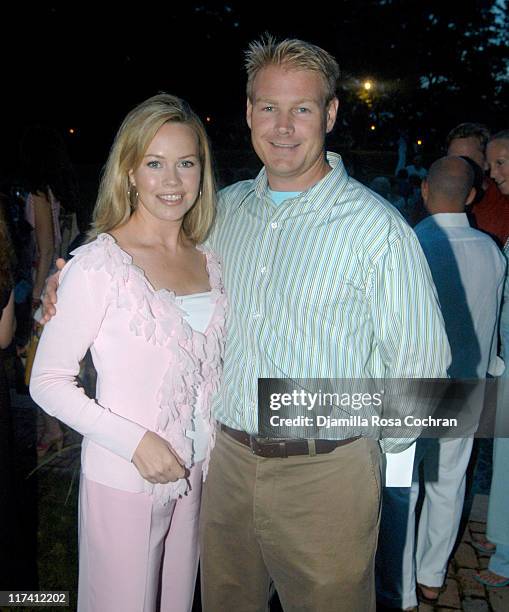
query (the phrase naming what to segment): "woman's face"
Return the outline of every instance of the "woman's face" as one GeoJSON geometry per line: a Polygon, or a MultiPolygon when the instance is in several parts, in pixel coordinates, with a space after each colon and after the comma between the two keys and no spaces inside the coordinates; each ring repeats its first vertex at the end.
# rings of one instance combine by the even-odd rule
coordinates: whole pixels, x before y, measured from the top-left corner
{"type": "Polygon", "coordinates": [[[160,128],[149,145],[139,167],[129,172],[130,180],[138,193],[137,206],[139,213],[146,213],[163,222],[182,222],[184,216],[191,208],[197,199],[200,188],[201,172],[198,138],[192,128],[185,124],[177,122],[167,122],[160,128]]]}
{"type": "Polygon", "coordinates": [[[492,178],[496,183],[502,194],[509,195],[509,140],[503,139],[497,139],[489,143],[487,149],[487,157],[490,170],[490,174],[492,178]]]}

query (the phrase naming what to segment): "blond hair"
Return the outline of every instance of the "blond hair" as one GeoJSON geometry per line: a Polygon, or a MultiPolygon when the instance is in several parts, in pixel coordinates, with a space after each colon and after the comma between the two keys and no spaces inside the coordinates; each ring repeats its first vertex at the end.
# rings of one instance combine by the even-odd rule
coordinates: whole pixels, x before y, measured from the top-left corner
{"type": "Polygon", "coordinates": [[[127,222],[136,205],[136,195],[130,185],[129,172],[138,168],[149,145],[159,129],[167,122],[177,122],[189,126],[197,135],[201,168],[201,184],[200,193],[194,205],[185,215],[182,228],[186,236],[194,242],[199,243],[204,240],[213,221],[215,211],[216,189],[213,171],[210,147],[205,129],[201,121],[184,100],[168,94],[162,93],[147,99],[129,112],[119,128],[104,169],[94,213],[92,227],[89,233],[89,239],[95,238],[98,234],[109,231],[127,222]]]}
{"type": "Polygon", "coordinates": [[[339,72],[339,67],[333,56],[321,48],[310,43],[297,39],[286,39],[279,41],[270,34],[266,34],[261,38],[250,43],[245,54],[245,68],[247,72],[247,97],[251,102],[253,98],[253,84],[256,76],[261,69],[271,65],[281,66],[290,70],[307,70],[319,73],[324,81],[325,89],[325,104],[329,103],[336,95],[339,72]]]}

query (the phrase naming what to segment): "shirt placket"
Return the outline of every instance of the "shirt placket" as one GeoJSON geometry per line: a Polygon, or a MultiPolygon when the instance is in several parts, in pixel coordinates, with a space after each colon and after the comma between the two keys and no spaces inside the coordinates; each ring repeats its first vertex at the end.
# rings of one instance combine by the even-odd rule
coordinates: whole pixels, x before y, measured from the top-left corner
{"type": "MultiPolygon", "coordinates": [[[[271,276],[279,243],[282,238],[284,221],[288,214],[280,208],[275,209],[266,202],[261,202],[265,212],[258,221],[261,226],[261,239],[258,244],[258,253],[252,253],[256,261],[252,270],[253,277],[251,285],[253,293],[251,310],[249,318],[250,334],[253,341],[253,351],[251,357],[253,368],[247,375],[250,379],[247,386],[250,390],[250,406],[257,424],[257,379],[253,381],[253,371],[257,377],[263,375],[264,349],[267,340],[265,336],[273,322],[267,320],[267,307],[266,303],[267,289],[271,281],[271,276]]],[[[285,265],[280,260],[279,265],[285,265]]]]}

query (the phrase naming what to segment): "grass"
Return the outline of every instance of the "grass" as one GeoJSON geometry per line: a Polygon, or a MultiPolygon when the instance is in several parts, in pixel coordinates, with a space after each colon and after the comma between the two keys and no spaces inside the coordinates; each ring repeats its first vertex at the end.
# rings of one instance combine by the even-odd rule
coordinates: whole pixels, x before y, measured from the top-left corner
{"type": "MultiPolygon", "coordinates": [[[[74,477],[72,471],[51,467],[41,469],[27,480],[28,487],[31,479],[36,479],[37,503],[37,512],[32,514],[32,519],[37,518],[36,543],[35,552],[32,548],[31,554],[35,553],[38,578],[38,591],[69,591],[69,607],[53,606],[44,607],[44,610],[77,610],[77,583],[78,571],[77,538],[78,479],[74,477]]],[[[42,607],[19,607],[0,608],[2,612],[23,611],[40,611],[42,607]]],[[[18,550],[14,552],[19,556],[23,552],[18,550]]],[[[33,559],[26,559],[22,561],[30,563],[33,559]]],[[[34,585],[28,587],[33,590],[34,585]]]]}
{"type": "Polygon", "coordinates": [[[37,537],[39,546],[38,565],[39,581],[41,590],[69,591],[70,597],[70,610],[77,610],[77,587],[78,565],[77,543],[78,509],[78,481],[74,472],[48,468],[41,470],[38,489],[40,502],[39,513],[39,526],[37,537]]]}
{"type": "MultiPolygon", "coordinates": [[[[14,513],[12,531],[15,536],[11,558],[15,573],[14,590],[69,591],[70,603],[69,607],[51,606],[41,608],[45,610],[77,610],[78,544],[77,537],[78,525],[78,483],[80,446],[78,434],[69,431],[66,435],[66,449],[49,457],[37,467],[35,444],[37,433],[37,408],[26,394],[13,396],[11,415],[13,419],[14,439],[14,513]]],[[[40,606],[18,606],[14,607],[1,607],[2,612],[41,610],[40,606]]]]}

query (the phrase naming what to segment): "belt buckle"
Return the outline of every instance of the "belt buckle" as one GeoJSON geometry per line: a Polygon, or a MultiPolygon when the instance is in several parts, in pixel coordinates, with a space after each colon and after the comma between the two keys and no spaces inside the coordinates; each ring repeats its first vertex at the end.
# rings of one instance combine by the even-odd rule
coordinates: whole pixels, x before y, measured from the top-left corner
{"type": "Polygon", "coordinates": [[[250,447],[253,454],[259,456],[263,456],[262,451],[263,447],[268,447],[274,443],[268,438],[262,438],[255,435],[250,435],[250,447]]]}
{"type": "Polygon", "coordinates": [[[249,439],[250,444],[249,444],[251,451],[253,455],[257,455],[257,453],[259,450],[260,445],[258,441],[256,436],[250,434],[249,439]]]}
{"type": "Polygon", "coordinates": [[[281,440],[264,438],[260,438],[257,436],[250,436],[250,447],[253,454],[264,457],[281,458],[288,458],[287,445],[287,440],[281,440]],[[267,451],[263,451],[264,447],[267,451]]]}

